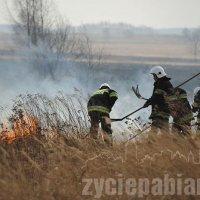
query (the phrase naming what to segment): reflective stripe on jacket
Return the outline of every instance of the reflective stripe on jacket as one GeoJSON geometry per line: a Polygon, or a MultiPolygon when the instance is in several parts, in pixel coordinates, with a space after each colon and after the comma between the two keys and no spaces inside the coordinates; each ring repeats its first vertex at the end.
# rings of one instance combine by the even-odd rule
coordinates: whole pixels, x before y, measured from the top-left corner
{"type": "Polygon", "coordinates": [[[103,88],[94,92],[93,94],[90,98],[88,102],[88,112],[99,112],[103,113],[108,114],[110,113],[113,106],[115,102],[118,98],[118,96],[117,92],[108,88],[103,88]]]}
{"type": "Polygon", "coordinates": [[[89,106],[88,108],[88,112],[99,112],[109,114],[110,112],[110,110],[105,107],[101,106],[89,106]]]}

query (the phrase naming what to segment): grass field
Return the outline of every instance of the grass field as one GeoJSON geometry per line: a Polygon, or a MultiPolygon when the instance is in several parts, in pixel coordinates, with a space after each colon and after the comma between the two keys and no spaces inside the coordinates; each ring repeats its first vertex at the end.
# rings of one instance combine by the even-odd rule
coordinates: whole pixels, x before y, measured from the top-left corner
{"type": "MultiPolygon", "coordinates": [[[[200,140],[199,136],[193,136],[185,139],[175,135],[170,135],[166,133],[162,135],[155,135],[150,131],[147,137],[141,138],[137,141],[130,141],[129,143],[119,142],[114,143],[114,147],[108,147],[100,141],[95,141],[89,138],[78,137],[55,134],[53,138],[49,139],[38,135],[30,136],[16,140],[11,144],[1,143],[0,152],[1,152],[0,161],[0,199],[8,199],[6,200],[18,199],[23,200],[30,199],[34,200],[39,199],[49,200],[50,199],[72,199],[76,200],[91,199],[113,200],[118,199],[126,200],[131,199],[140,199],[159,200],[163,199],[174,200],[198,200],[199,198],[195,189],[196,185],[191,189],[195,192],[188,193],[184,193],[186,186],[189,186],[183,181],[188,178],[196,181],[200,176],[199,165],[199,160],[200,140]],[[96,188],[91,184],[86,193],[84,191],[86,184],[86,180],[120,180],[124,181],[131,178],[137,180],[146,179],[134,193],[127,193],[125,181],[123,183],[121,193],[108,193],[104,184],[101,190],[96,188]],[[181,195],[176,192],[165,195],[164,190],[158,191],[154,197],[154,192],[146,193],[146,189],[142,189],[147,180],[164,180],[164,176],[176,180],[181,177],[183,184],[179,190],[182,190],[181,195]]],[[[112,183],[112,188],[119,187],[112,183]]]]}

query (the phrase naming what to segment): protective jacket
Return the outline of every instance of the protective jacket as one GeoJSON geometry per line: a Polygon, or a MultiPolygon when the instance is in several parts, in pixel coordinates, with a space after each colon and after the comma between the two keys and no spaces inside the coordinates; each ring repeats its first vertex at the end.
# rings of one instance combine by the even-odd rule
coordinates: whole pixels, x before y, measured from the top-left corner
{"type": "Polygon", "coordinates": [[[147,107],[150,105],[152,106],[152,112],[150,118],[151,119],[159,118],[161,119],[168,120],[170,115],[170,111],[168,103],[166,101],[165,97],[172,94],[173,92],[173,87],[170,81],[171,79],[165,76],[157,80],[154,84],[154,88],[152,96],[149,100],[148,99],[144,106],[147,107]]]}
{"type": "Polygon", "coordinates": [[[193,112],[198,112],[198,118],[200,118],[200,91],[197,91],[199,92],[195,95],[194,100],[194,102],[192,106],[193,110],[193,112]]]}
{"type": "Polygon", "coordinates": [[[170,108],[171,114],[174,119],[174,122],[180,124],[190,124],[191,120],[193,120],[193,116],[192,109],[189,102],[187,98],[187,93],[184,89],[178,88],[174,90],[174,94],[168,97],[168,103],[170,108]]]}
{"type": "Polygon", "coordinates": [[[117,92],[108,88],[104,87],[95,92],[90,98],[88,102],[88,109],[89,115],[92,112],[100,112],[98,113],[109,115],[110,111],[111,112],[113,105],[114,107],[115,102],[118,98],[118,96],[117,92]]]}

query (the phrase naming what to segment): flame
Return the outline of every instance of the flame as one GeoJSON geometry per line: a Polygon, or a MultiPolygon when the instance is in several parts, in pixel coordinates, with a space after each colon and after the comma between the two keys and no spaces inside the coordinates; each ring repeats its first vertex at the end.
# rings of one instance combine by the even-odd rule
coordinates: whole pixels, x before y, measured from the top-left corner
{"type": "Polygon", "coordinates": [[[19,118],[15,119],[12,123],[12,127],[10,130],[7,122],[4,122],[2,125],[2,130],[0,133],[0,141],[4,141],[10,144],[17,139],[37,134],[38,129],[39,125],[37,118],[30,116],[24,115],[19,118]]]}

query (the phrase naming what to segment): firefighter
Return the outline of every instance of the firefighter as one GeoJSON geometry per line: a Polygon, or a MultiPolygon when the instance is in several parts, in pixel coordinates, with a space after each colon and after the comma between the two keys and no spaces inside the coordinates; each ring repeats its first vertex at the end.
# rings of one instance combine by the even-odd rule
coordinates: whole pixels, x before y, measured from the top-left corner
{"type": "Polygon", "coordinates": [[[190,134],[191,126],[191,121],[193,120],[193,116],[192,109],[189,102],[187,98],[187,93],[184,89],[178,88],[176,88],[173,95],[169,97],[169,104],[171,107],[171,114],[173,117],[173,129],[180,134],[185,135],[190,134]]]}
{"type": "Polygon", "coordinates": [[[198,113],[197,116],[197,130],[200,131],[200,87],[196,87],[198,88],[195,88],[194,93],[194,102],[192,106],[192,108],[193,112],[197,112],[198,113]]]}
{"type": "Polygon", "coordinates": [[[170,112],[168,104],[165,99],[166,96],[171,95],[171,94],[173,91],[173,87],[170,81],[170,78],[168,78],[166,73],[162,66],[156,66],[151,69],[150,74],[152,74],[154,78],[154,88],[153,93],[151,98],[147,100],[147,101],[144,105],[144,107],[152,106],[152,112],[150,116],[150,118],[152,121],[152,131],[157,131],[159,127],[161,129],[166,128],[168,129],[169,128],[169,124],[170,112]]]}
{"type": "Polygon", "coordinates": [[[99,138],[98,137],[99,123],[101,123],[101,127],[103,132],[103,138],[106,143],[112,144],[112,133],[111,124],[110,113],[117,99],[118,99],[118,95],[116,91],[112,90],[108,84],[104,82],[100,87],[90,98],[88,104],[88,111],[91,121],[90,136],[95,139],[99,138]]]}

